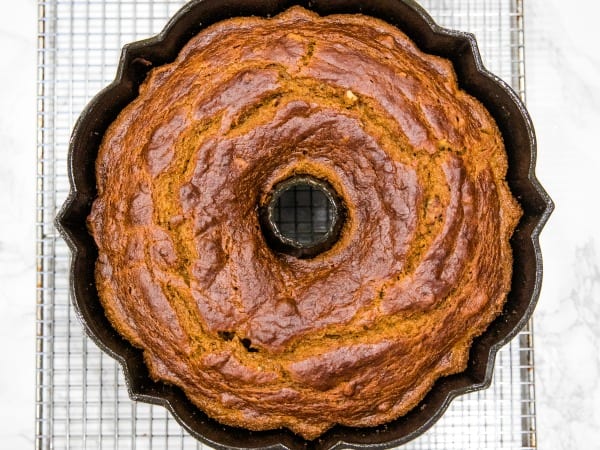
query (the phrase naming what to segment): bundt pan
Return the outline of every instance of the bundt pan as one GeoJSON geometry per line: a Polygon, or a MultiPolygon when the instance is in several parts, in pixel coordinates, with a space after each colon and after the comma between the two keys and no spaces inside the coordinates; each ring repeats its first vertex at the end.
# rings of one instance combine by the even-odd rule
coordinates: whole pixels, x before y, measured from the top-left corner
{"type": "Polygon", "coordinates": [[[71,192],[57,218],[57,225],[72,251],[70,285],[74,306],[89,335],[103,350],[122,364],[131,399],[162,405],[198,440],[217,448],[322,449],[345,448],[385,448],[400,445],[420,435],[437,421],[455,396],[489,387],[491,380],[495,356],[499,348],[515,336],[531,316],[539,294],[542,277],[542,264],[538,236],[553,207],[551,200],[537,181],[534,172],[536,145],[532,124],[525,108],[515,93],[501,80],[483,67],[474,37],[470,34],[443,29],[417,4],[408,0],[232,0],[195,0],[183,7],[158,36],[124,46],[115,81],[95,97],[86,107],[74,128],[69,153],[71,192]],[[464,372],[439,379],[421,403],[408,414],[390,423],[374,428],[352,428],[336,426],[314,441],[307,441],[287,430],[254,432],[222,425],[211,419],[189,401],[180,389],[151,379],[140,351],[119,335],[106,318],[95,286],[94,267],[98,252],[94,242],[85,225],[96,193],[95,162],[102,138],[107,128],[123,108],[137,96],[138,89],[151,68],[173,61],[186,42],[205,27],[221,20],[242,16],[272,16],[285,10],[295,3],[323,15],[338,13],[361,13],[382,19],[398,27],[424,51],[451,60],[457,73],[460,86],[483,103],[495,119],[503,136],[509,161],[507,180],[524,213],[511,241],[514,257],[512,288],[502,313],[472,345],[468,367],[464,372]]]}

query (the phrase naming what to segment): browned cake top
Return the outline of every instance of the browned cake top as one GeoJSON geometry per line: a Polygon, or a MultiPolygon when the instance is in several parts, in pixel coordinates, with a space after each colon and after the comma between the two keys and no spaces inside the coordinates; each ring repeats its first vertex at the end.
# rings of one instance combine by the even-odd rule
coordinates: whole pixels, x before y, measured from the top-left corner
{"type": "Polygon", "coordinates": [[[472,338],[480,334],[500,311],[510,286],[512,261],[509,240],[521,212],[504,182],[507,163],[501,136],[492,118],[480,103],[458,88],[450,62],[421,52],[400,31],[373,18],[356,15],[318,16],[296,7],[272,19],[247,18],[224,21],[205,30],[187,43],[175,62],[152,70],[135,101],[126,107],[106,133],[96,162],[98,193],[88,222],[99,249],[96,284],[108,317],[119,332],[143,351],[153,377],[178,385],[205,412],[224,423],[255,429],[287,427],[310,439],[337,423],[353,426],[377,425],[406,413],[419,402],[438,377],[464,370],[472,338]],[[328,181],[342,199],[348,214],[339,240],[330,250],[305,260],[272,251],[261,234],[257,210],[277,183],[294,174],[308,174],[328,181]]]}

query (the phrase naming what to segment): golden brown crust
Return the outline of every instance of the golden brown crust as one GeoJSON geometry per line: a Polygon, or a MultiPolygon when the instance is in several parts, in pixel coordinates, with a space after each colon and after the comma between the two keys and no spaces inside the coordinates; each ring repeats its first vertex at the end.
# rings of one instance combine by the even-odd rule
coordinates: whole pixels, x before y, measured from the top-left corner
{"type": "Polygon", "coordinates": [[[410,411],[439,377],[464,370],[471,341],[499,314],[510,286],[512,261],[509,239],[521,213],[504,180],[507,163],[500,133],[484,106],[458,88],[450,62],[421,52],[400,31],[378,20],[358,15],[318,16],[296,7],[272,19],[244,18],[217,23],[189,41],[174,63],[153,69],[137,97],[107,130],[97,160],[98,195],[88,221],[98,246],[97,285],[107,315],[118,331],[143,351],[153,377],[179,385],[196,405],[221,422],[256,430],[286,427],[307,438],[314,438],[333,425],[366,426],[384,423],[410,411]],[[308,260],[271,252],[260,233],[256,206],[265,199],[274,184],[294,173],[308,173],[328,180],[343,199],[349,214],[340,240],[328,251],[308,260]]]}

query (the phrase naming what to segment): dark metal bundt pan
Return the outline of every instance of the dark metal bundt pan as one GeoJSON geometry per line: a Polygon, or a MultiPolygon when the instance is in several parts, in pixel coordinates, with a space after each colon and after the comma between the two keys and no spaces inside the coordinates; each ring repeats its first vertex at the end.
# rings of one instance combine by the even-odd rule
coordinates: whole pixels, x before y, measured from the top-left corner
{"type": "Polygon", "coordinates": [[[71,140],[69,158],[71,192],[56,220],[57,225],[72,251],[70,287],[75,308],[89,335],[100,348],[120,362],[124,370],[129,393],[132,399],[163,405],[196,439],[218,448],[324,449],[343,448],[382,448],[400,445],[420,435],[437,421],[455,396],[488,387],[491,380],[495,356],[499,348],[515,336],[531,316],[539,295],[542,277],[542,263],[538,236],[553,208],[552,201],[538,182],[534,173],[536,146],[534,131],[526,109],[510,87],[483,67],[475,39],[471,34],[444,29],[437,25],[426,12],[411,0],[253,0],[195,0],[183,7],[157,37],[126,45],[123,49],[115,81],[95,97],[86,107],[75,126],[71,140]],[[295,4],[299,4],[322,15],[337,13],[362,13],[382,19],[396,26],[405,33],[425,52],[441,56],[453,62],[461,87],[482,102],[494,117],[502,133],[509,159],[508,184],[523,207],[524,214],[511,241],[514,255],[514,272],[511,290],[503,312],[473,344],[468,367],[464,372],[439,379],[421,403],[408,414],[386,425],[364,429],[336,426],[314,441],[306,441],[287,430],[254,432],[222,425],[209,418],[189,401],[179,388],[151,380],[140,351],[119,335],[106,318],[98,298],[94,276],[97,248],[86,227],[86,218],[96,194],[95,162],[99,146],[106,129],[124,107],[137,96],[139,86],[151,68],[173,61],[180,50],[190,38],[209,25],[224,19],[239,16],[272,16],[295,4]]]}

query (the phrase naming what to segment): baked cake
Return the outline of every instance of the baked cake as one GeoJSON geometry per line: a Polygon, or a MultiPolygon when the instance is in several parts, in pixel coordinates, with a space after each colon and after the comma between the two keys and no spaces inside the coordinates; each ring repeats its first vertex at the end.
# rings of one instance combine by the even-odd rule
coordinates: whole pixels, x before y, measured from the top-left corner
{"type": "Polygon", "coordinates": [[[126,106],[104,135],[96,163],[98,194],[87,222],[98,246],[96,277],[99,297],[114,328],[143,352],[152,378],[179,386],[196,406],[221,423],[257,430],[285,427],[310,440],[336,424],[358,427],[380,425],[405,414],[418,404],[439,377],[465,370],[472,339],[482,333],[502,309],[511,284],[512,255],[509,241],[521,213],[505,182],[507,160],[500,132],[491,116],[478,101],[460,89],[450,61],[421,52],[401,31],[379,20],[361,15],[318,16],[297,6],[273,18],[239,18],[216,23],[190,40],[174,62],[152,69],[135,100],[126,106]],[[261,231],[258,211],[276,184],[300,173],[328,182],[343,201],[346,217],[338,241],[329,249],[311,258],[299,258],[270,249],[261,231]]]}

